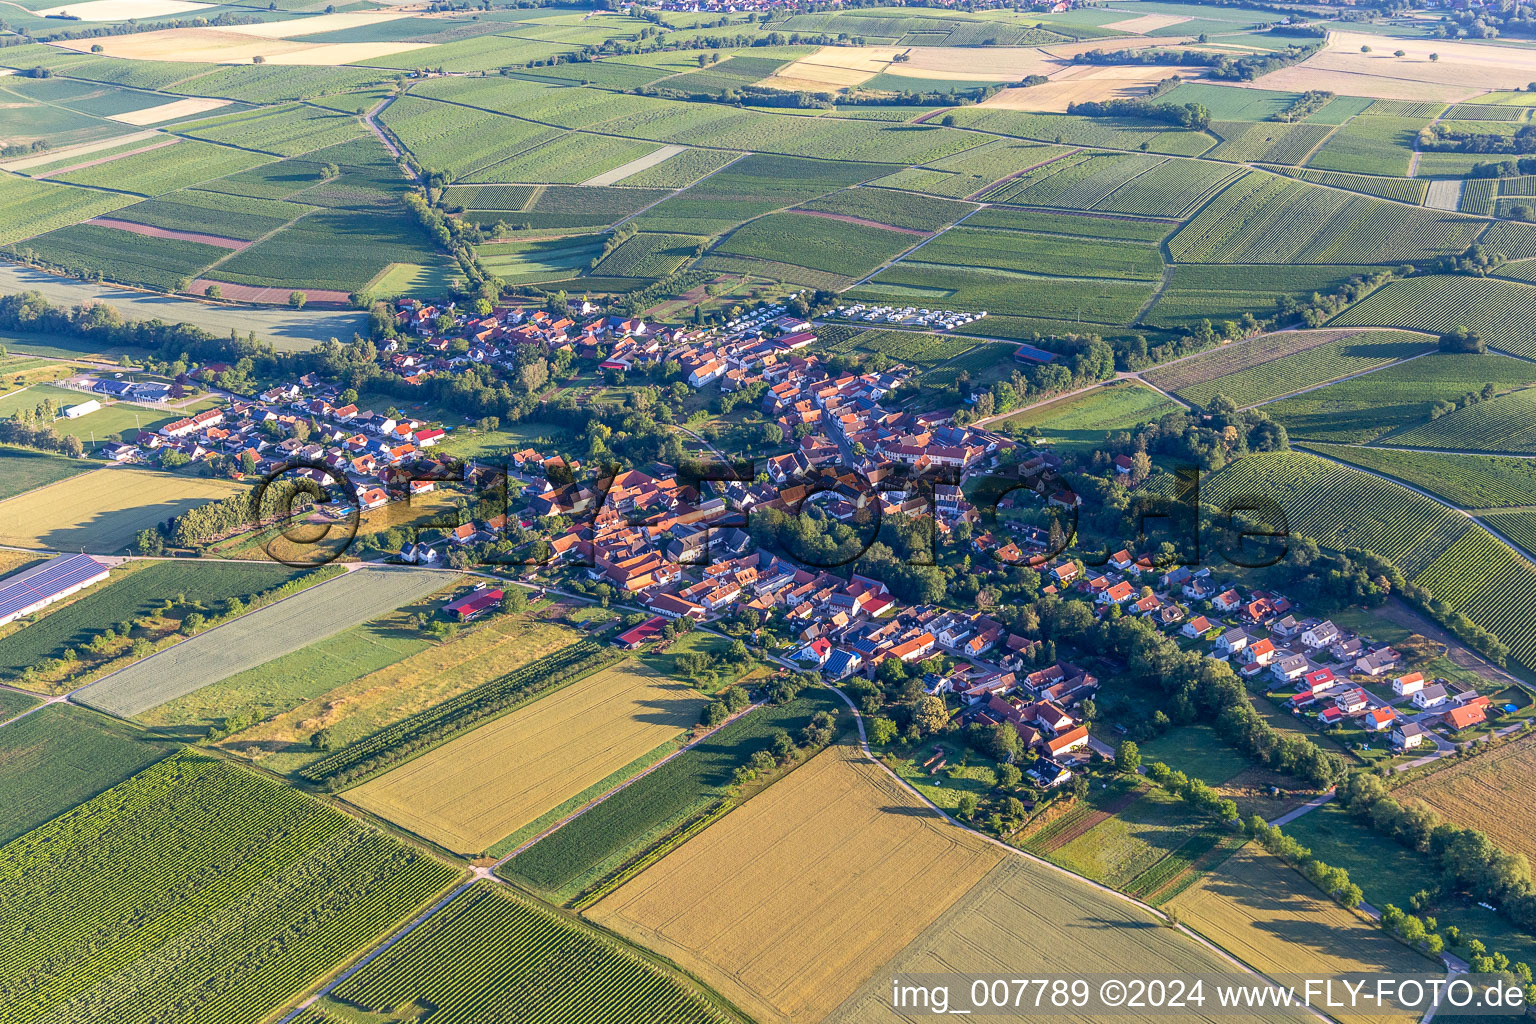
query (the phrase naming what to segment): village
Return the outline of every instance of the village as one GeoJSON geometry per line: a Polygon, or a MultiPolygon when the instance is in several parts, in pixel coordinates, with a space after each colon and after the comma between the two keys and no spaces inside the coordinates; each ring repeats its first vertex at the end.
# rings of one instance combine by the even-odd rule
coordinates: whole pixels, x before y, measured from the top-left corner
{"type": "MultiPolygon", "coordinates": [[[[284,474],[348,490],[309,515],[366,514],[446,488],[506,488],[505,510],[420,532],[388,557],[421,566],[478,564],[493,547],[527,581],[600,585],[654,615],[616,640],[625,647],[647,643],[669,619],[708,623],[750,615],[757,641],[782,643],[793,661],[835,681],[874,676],[892,658],[922,677],[924,688],[958,703],[962,722],[1012,726],[1031,757],[1030,777],[1045,789],[1068,781],[1076,763],[1112,750],[1091,733],[1083,707],[1101,686],[1094,673],[1066,660],[1041,663],[1041,642],[1011,633],[995,617],[925,604],[901,607],[881,580],[807,568],[759,547],[747,528],[750,514],[772,508],[792,518],[810,507],[826,522],[853,523],[878,516],[928,515],[942,537],[963,521],[979,528],[982,518],[961,487],[980,472],[1015,477],[1024,485],[1003,502],[1069,509],[1080,502],[1056,473],[1062,460],[1046,448],[1019,453],[1015,438],[954,422],[954,412],[886,404],[911,377],[905,366],[835,374],[812,349],[818,337],[809,321],[767,304],[716,329],[665,326],[602,314],[582,300],[562,316],[542,308],[507,306],[476,314],[408,300],[397,307],[397,336],[379,345],[378,359],[410,386],[484,364],[512,374],[519,347],[595,363],[600,371],[626,373],[675,360],[689,388],[728,394],[760,386],[759,410],[779,427],[789,450],[767,458],[753,478],[687,482],[676,466],[655,465],[598,478],[564,453],[526,448],[495,458],[460,460],[434,451],[463,426],[361,409],[337,383],[310,374],[178,419],[98,451],[112,462],[173,465],[225,457],[245,476],[284,474]],[[938,655],[949,669],[934,673],[924,664],[938,655]]],[[[1336,730],[1361,747],[1455,750],[1446,737],[1485,722],[1491,704],[1469,687],[1400,670],[1404,658],[1390,647],[1297,612],[1287,598],[1219,581],[1209,568],[1156,569],[1150,555],[1117,551],[1099,571],[1060,557],[1043,529],[1006,520],[1006,533],[968,531],[975,557],[1040,569],[1043,593],[1086,600],[1099,616],[1141,615],[1185,646],[1231,664],[1253,689],[1315,728],[1336,730]]],[[[88,376],[70,384],[123,400],[164,401],[169,389],[88,376]]],[[[444,609],[453,619],[470,619],[495,603],[482,592],[444,609]]],[[[1120,455],[1112,471],[1128,475],[1132,460],[1120,455]]],[[[194,377],[212,378],[222,367],[206,365],[194,377]]]]}

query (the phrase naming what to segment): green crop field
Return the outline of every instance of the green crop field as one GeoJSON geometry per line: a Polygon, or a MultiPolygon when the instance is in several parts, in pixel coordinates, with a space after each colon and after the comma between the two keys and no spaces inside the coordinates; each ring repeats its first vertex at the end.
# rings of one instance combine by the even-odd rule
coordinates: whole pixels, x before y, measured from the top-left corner
{"type": "Polygon", "coordinates": [[[777,213],[750,222],[735,231],[717,246],[715,251],[724,254],[783,261],[820,271],[854,277],[867,273],[921,240],[912,233],[838,221],[828,218],[796,213],[777,213]]]}
{"type": "Polygon", "coordinates": [[[273,161],[274,157],[195,140],[185,140],[180,143],[133,155],[122,156],[103,163],[56,175],[56,180],[152,197],[249,169],[273,161]]]}
{"type": "Polygon", "coordinates": [[[1160,101],[1175,104],[1197,103],[1207,107],[1213,118],[1223,121],[1240,121],[1261,122],[1268,121],[1287,110],[1300,98],[1300,93],[1244,88],[1197,82],[1186,82],[1161,96],[1160,101]]]}
{"type": "Polygon", "coordinates": [[[170,561],[153,563],[83,591],[77,599],[38,614],[27,627],[0,639],[0,676],[14,677],[41,660],[60,655],[66,649],[80,646],[103,629],[148,615],[166,600],[181,596],[215,610],[232,598],[246,598],[285,584],[296,574],[285,566],[255,562],[206,564],[170,561]]]}
{"type": "Polygon", "coordinates": [[[175,289],[179,281],[196,277],[200,271],[230,253],[229,249],[200,242],[153,237],[120,228],[91,224],[80,224],[62,228],[29,240],[20,248],[33,254],[33,258],[79,277],[97,273],[112,281],[149,286],[168,291],[175,289]]]}
{"type": "Polygon", "coordinates": [[[1466,518],[1444,505],[1391,482],[1338,465],[1308,453],[1291,451],[1254,454],[1239,460],[1208,480],[1201,497],[1218,506],[1237,497],[1260,495],[1275,501],[1284,513],[1291,535],[1313,537],[1322,546],[1338,550],[1354,546],[1374,551],[1395,562],[1408,575],[1416,574],[1438,558],[1471,527],[1466,518]]]}
{"type": "Polygon", "coordinates": [[[730,151],[690,148],[646,169],[638,171],[616,183],[626,187],[653,187],[682,188],[692,184],[704,176],[720,170],[741,155],[730,151]]]}
{"type": "Polygon", "coordinates": [[[312,212],[316,208],[299,204],[192,189],[172,193],[115,211],[110,215],[115,219],[169,229],[210,234],[250,241],[276,230],[302,214],[312,212]]]}
{"type": "Polygon", "coordinates": [[[1227,169],[1199,161],[1172,159],[1164,162],[1134,177],[1092,207],[1096,211],[1154,217],[1178,217],[1197,205],[1234,175],[1227,169]]]}
{"type": "Polygon", "coordinates": [[[171,744],[157,742],[132,725],[68,704],[53,704],[0,728],[0,767],[5,772],[7,800],[0,804],[0,847],[122,781],[173,751],[171,744]]]}
{"type": "Polygon", "coordinates": [[[291,106],[265,109],[221,116],[199,121],[177,124],[173,130],[176,134],[251,150],[266,152],[278,156],[291,157],[362,137],[366,130],[357,116],[303,106],[291,106]]]}
{"type": "Polygon", "coordinates": [[[439,168],[457,178],[559,137],[559,130],[485,111],[405,95],[380,113],[379,120],[404,145],[434,168],[439,168]]]}
{"type": "Polygon", "coordinates": [[[1018,209],[999,207],[987,207],[966,219],[966,227],[1003,229],[1092,238],[1114,239],[1128,241],[1158,242],[1176,228],[1177,224],[1170,221],[1142,220],[1118,216],[1102,216],[1080,213],[1065,213],[1034,209],[1018,209]]]}
{"type": "Polygon", "coordinates": [[[1536,358],[1536,287],[1491,278],[1427,276],[1392,282],[1336,317],[1332,325],[1400,327],[1439,333],[1464,325],[1479,332],[1489,343],[1521,355],[1536,358]]]}
{"type": "Polygon", "coordinates": [[[1198,263],[1401,263],[1465,250],[1483,229],[1486,222],[1455,214],[1425,210],[1310,185],[1254,170],[1223,191],[1167,243],[1175,261],[1198,263]]]}
{"type": "Polygon", "coordinates": [[[603,242],[601,236],[591,235],[540,241],[484,244],[477,250],[486,269],[510,284],[562,279],[573,276],[601,254],[603,242]]]}
{"type": "Polygon", "coordinates": [[[1340,266],[1326,267],[1293,267],[1236,264],[1232,265],[1173,266],[1171,280],[1142,318],[1147,324],[1166,327],[1195,326],[1201,319],[1237,321],[1245,312],[1261,318],[1274,315],[1277,297],[1287,294],[1298,301],[1306,301],[1315,292],[1331,292],[1357,274],[1370,272],[1372,268],[1340,266]]]}
{"type": "Polygon", "coordinates": [[[829,692],[808,692],[789,705],[760,707],[613,795],[532,846],[498,870],[508,878],[558,902],[568,902],[661,841],[679,827],[724,800],[735,771],[758,750],[766,749],[776,729],[795,734],[820,710],[838,714],[840,702],[829,692]]]}
{"type": "Polygon", "coordinates": [[[634,236],[622,243],[593,270],[596,274],[623,277],[661,277],[676,272],[707,240],[698,236],[666,234],[643,234],[634,236]]]}
{"type": "Polygon", "coordinates": [[[190,638],[89,685],[78,695],[81,702],[119,716],[133,716],[276,658],[298,644],[317,641],[420,598],[454,579],[441,573],[362,569],[303,591],[190,638]]]}
{"type": "Polygon", "coordinates": [[[0,908],[8,921],[27,923],[0,938],[0,1015],[15,1021],[46,1013],[58,1020],[175,1019],[182,1022],[262,1019],[423,906],[455,879],[457,871],[278,783],[223,760],[186,753],[171,757],[0,849],[0,908]]]}
{"type": "Polygon", "coordinates": [[[1367,332],[1341,337],[1338,332],[1288,332],[1267,335],[1147,373],[1146,379],[1164,390],[1173,391],[1191,403],[1203,405],[1219,394],[1243,407],[1429,351],[1435,346],[1432,339],[1403,332],[1367,332]]]}
{"type": "Polygon", "coordinates": [[[1434,353],[1278,401],[1265,408],[1296,437],[1333,442],[1365,443],[1392,431],[1430,418],[1435,401],[1459,399],[1468,392],[1479,392],[1489,382],[1502,391],[1536,381],[1536,366],[1527,361],[1494,354],[1473,355],[1434,353]]]}
{"type": "Polygon", "coordinates": [[[91,464],[48,453],[27,449],[0,446],[0,501],[61,480],[96,467],[91,464]]]}
{"type": "Polygon", "coordinates": [[[958,154],[932,161],[925,165],[907,168],[878,179],[875,183],[881,186],[957,198],[965,198],[982,191],[1001,178],[1066,155],[1071,151],[1063,147],[1013,140],[996,140],[958,154]]]}
{"type": "Polygon", "coordinates": [[[1454,504],[1470,509],[1536,506],[1536,461],[1522,458],[1429,452],[1310,443],[1308,449],[1329,457],[1390,476],[1434,493],[1454,504]]]}
{"type": "Polygon", "coordinates": [[[851,188],[802,204],[803,209],[817,211],[866,220],[901,228],[935,231],[975,211],[977,207],[972,204],[877,188],[851,188]]]}
{"type": "MultiPolygon", "coordinates": [[[[902,305],[930,305],[941,302],[945,308],[1033,317],[1059,319],[1061,331],[1082,330],[1072,324],[1128,324],[1152,293],[1152,283],[1079,278],[1063,279],[986,270],[903,262],[882,271],[869,282],[850,291],[847,297],[862,301],[898,301],[902,305]]],[[[989,320],[978,326],[994,333],[999,325],[989,320]]]]}
{"type": "Polygon", "coordinates": [[[1536,662],[1536,617],[1530,614],[1529,597],[1536,585],[1536,567],[1480,527],[1472,527],[1434,562],[1417,575],[1413,580],[1493,634],[1509,646],[1513,655],[1528,666],[1536,662]]]}
{"type": "Polygon", "coordinates": [[[483,167],[459,180],[467,182],[555,183],[577,184],[652,153],[659,147],[654,143],[575,133],[569,133],[505,160],[483,167]]]}
{"type": "Polygon", "coordinates": [[[18,177],[8,174],[0,174],[0,243],[7,244],[109,212],[132,202],[134,197],[117,193],[72,187],[18,177]]]}
{"type": "Polygon", "coordinates": [[[1298,122],[1294,123],[1238,121],[1213,121],[1209,131],[1223,141],[1204,156],[1210,159],[1249,163],[1264,163],[1286,165],[1299,164],[1335,130],[1331,125],[1298,122]]]}
{"type": "Polygon", "coordinates": [[[960,226],[947,231],[911,254],[903,263],[927,263],[1009,270],[1061,276],[1098,277],[1156,280],[1162,276],[1163,263],[1156,247],[1117,241],[1074,238],[960,226]]]}
{"type": "Polygon", "coordinates": [[[1081,153],[1049,163],[1004,182],[983,194],[983,198],[992,202],[1088,210],[1139,175],[1150,172],[1163,162],[1160,158],[1136,154],[1114,153],[1081,153]]]}
{"type": "Polygon", "coordinates": [[[262,286],[286,287],[293,285],[347,292],[360,290],[391,262],[436,262],[435,251],[422,229],[406,213],[378,211],[366,214],[342,210],[325,210],[305,217],[268,238],[235,254],[216,269],[218,280],[262,286]]]}
{"type": "MultiPolygon", "coordinates": [[[[1371,174],[1355,174],[1321,170],[1304,169],[1295,173],[1304,181],[1416,205],[1422,204],[1428,189],[1428,181],[1421,179],[1387,177],[1371,174]]],[[[1463,205],[1462,212],[1486,213],[1492,210],[1469,210],[1463,205]]]]}
{"type": "Polygon", "coordinates": [[[1523,389],[1482,402],[1393,435],[1390,443],[1403,446],[1497,452],[1536,453],[1536,389],[1523,389]]]}
{"type": "Polygon", "coordinates": [[[1107,433],[1130,429],[1182,407],[1149,388],[1133,384],[1119,384],[1096,389],[1086,394],[1045,405],[1009,416],[994,426],[1009,433],[1021,433],[1032,426],[1038,428],[1043,439],[1062,451],[1089,452],[1102,444],[1107,433]]]}
{"type": "Polygon", "coordinates": [[[1373,107],[1371,112],[1354,118],[1336,130],[1308,162],[1308,166],[1316,169],[1369,174],[1405,176],[1410,172],[1417,133],[1428,124],[1432,116],[1379,116],[1373,107]]]}
{"type": "Polygon", "coordinates": [[[1199,156],[1216,145],[1216,139],[1208,134],[1171,127],[1158,127],[1142,119],[1124,118],[1093,118],[1059,114],[1038,114],[976,106],[954,109],[953,115],[960,126],[1011,136],[1073,146],[1101,146],[1135,151],[1145,143],[1149,152],[1183,156],[1199,156]]]}
{"type": "Polygon", "coordinates": [[[572,1019],[668,1022],[672,1024],[724,1024],[729,1019],[682,977],[664,969],[577,920],[554,913],[500,887],[481,882],[456,897],[450,905],[335,989],[335,997],[382,1019],[431,1005],[433,1016],[469,1021],[508,1015],[525,1024],[555,1024],[572,1019]]]}

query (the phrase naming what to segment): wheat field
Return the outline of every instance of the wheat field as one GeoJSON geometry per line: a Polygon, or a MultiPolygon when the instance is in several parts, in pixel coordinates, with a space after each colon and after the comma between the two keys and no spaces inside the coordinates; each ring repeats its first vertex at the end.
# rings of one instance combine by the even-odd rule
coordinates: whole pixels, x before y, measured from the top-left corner
{"type": "Polygon", "coordinates": [[[1536,782],[1536,740],[1523,740],[1439,770],[1404,787],[1395,796],[1420,800],[1451,821],[1484,832],[1500,848],[1536,861],[1536,824],[1528,813],[1519,813],[1517,804],[1536,782]]]}
{"type": "Polygon", "coordinates": [[[476,854],[672,739],[697,722],[706,699],[685,685],[661,675],[632,659],[596,673],[441,746],[347,793],[349,801],[460,854],[476,854]]]}
{"type": "Polygon", "coordinates": [[[997,864],[1002,852],[945,821],[855,748],[839,746],[825,751],[587,910],[588,917],[670,957],[762,1022],[815,1022],[823,1019],[997,864]]]}

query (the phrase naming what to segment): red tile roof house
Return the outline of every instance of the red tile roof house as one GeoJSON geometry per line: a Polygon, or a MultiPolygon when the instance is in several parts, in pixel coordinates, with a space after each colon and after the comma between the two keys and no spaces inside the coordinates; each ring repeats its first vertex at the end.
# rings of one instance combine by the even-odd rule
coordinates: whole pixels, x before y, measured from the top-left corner
{"type": "Polygon", "coordinates": [[[487,590],[476,590],[444,606],[444,611],[455,616],[461,622],[470,620],[487,610],[497,606],[505,596],[501,589],[489,589],[487,590]]]}
{"type": "Polygon", "coordinates": [[[1486,721],[1486,714],[1485,709],[1482,705],[1469,704],[1452,708],[1441,715],[1441,719],[1452,730],[1458,731],[1486,721]]]}
{"type": "Polygon", "coordinates": [[[1396,722],[1396,713],[1391,707],[1372,709],[1361,721],[1365,729],[1376,732],[1389,731],[1396,722]]]}
{"type": "Polygon", "coordinates": [[[657,615],[619,634],[615,639],[615,645],[627,649],[634,649],[660,636],[666,620],[662,616],[657,615]]]}
{"type": "Polygon", "coordinates": [[[1076,750],[1088,745],[1090,737],[1087,726],[1079,726],[1044,742],[1044,747],[1051,756],[1056,756],[1076,750]]]}

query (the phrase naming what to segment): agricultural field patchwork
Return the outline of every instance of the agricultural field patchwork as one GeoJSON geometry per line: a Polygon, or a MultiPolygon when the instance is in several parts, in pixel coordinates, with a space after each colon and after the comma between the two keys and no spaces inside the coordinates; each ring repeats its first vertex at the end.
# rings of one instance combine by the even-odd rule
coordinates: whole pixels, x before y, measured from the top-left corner
{"type": "Polygon", "coordinates": [[[1470,509],[1536,506],[1536,465],[1533,460],[1507,457],[1404,450],[1391,448],[1332,445],[1312,443],[1307,445],[1308,449],[1331,458],[1375,471],[1432,492],[1452,503],[1470,509]]]}
{"type": "Polygon", "coordinates": [[[223,498],[240,491],[243,485],[227,480],[182,476],[169,473],[132,469],[102,469],[74,476],[0,503],[0,544],[53,550],[86,551],[109,554],[128,546],[139,532],[211,499],[223,498]]]}
{"type": "Polygon", "coordinates": [[[1388,331],[1351,333],[1335,331],[1298,331],[1265,335],[1147,373],[1146,379],[1163,390],[1174,392],[1189,402],[1203,405],[1219,394],[1244,407],[1358,372],[1371,369],[1431,351],[1435,343],[1424,335],[1388,331]]]}
{"type": "Polygon", "coordinates": [[[67,703],[46,706],[0,729],[0,767],[6,778],[7,801],[0,809],[0,847],[117,784],[175,750],[170,743],[156,741],[133,726],[67,703]]]}
{"type": "Polygon", "coordinates": [[[662,840],[680,826],[720,804],[729,792],[734,772],[757,751],[767,749],[774,730],[783,729],[794,736],[818,711],[839,712],[839,701],[827,691],[813,691],[782,707],[770,705],[757,708],[613,795],[513,858],[500,871],[507,877],[559,902],[568,901],[662,840]]]}
{"type": "Polygon", "coordinates": [[[27,920],[29,928],[1,939],[4,984],[0,1010],[11,1019],[40,1010],[84,1021],[154,1011],[188,1021],[267,1015],[434,899],[460,872],[285,786],[223,760],[186,752],[169,758],[0,848],[0,876],[7,880],[0,898],[7,920],[27,920]]]}
{"type": "Polygon", "coordinates": [[[1367,443],[1397,429],[1431,419],[1436,401],[1459,401],[1469,394],[1476,396],[1490,384],[1496,393],[1521,388],[1536,379],[1536,366],[1525,360],[1494,354],[1468,355],[1434,352],[1301,394],[1279,400],[1264,408],[1296,437],[1330,442],[1367,443]]]}
{"type": "Polygon", "coordinates": [[[90,685],[79,697],[81,702],[119,716],[133,716],[276,658],[298,642],[320,640],[440,588],[453,579],[447,574],[361,569],[318,585],[198,635],[90,685]]]}
{"type": "MultiPolygon", "coordinates": [[[[539,906],[501,887],[482,882],[458,895],[443,911],[334,990],[345,1008],[336,1012],[397,1015],[430,1004],[433,1013],[451,1014],[462,1019],[484,1019],[511,1011],[530,1024],[559,1024],[579,1005],[582,1013],[617,1019],[673,1024],[725,1024],[730,1019],[682,976],[663,968],[597,931],[539,906]]],[[[325,1014],[328,1001],[316,1009],[325,1014]]]]}
{"type": "Polygon", "coordinates": [[[437,748],[347,793],[350,801],[458,853],[478,854],[556,805],[675,738],[697,722],[705,700],[682,683],[666,679],[639,662],[628,662],[603,670],[437,748]]]}
{"type": "Polygon", "coordinates": [[[1536,389],[1527,388],[1498,396],[1490,400],[1465,407],[1440,418],[1394,433],[1390,440],[1390,444],[1414,447],[1536,454],[1536,389]]]}
{"type": "Polygon", "coordinates": [[[1529,858],[1536,855],[1536,836],[1532,835],[1529,821],[1508,812],[1509,793],[1525,792],[1536,775],[1536,744],[1522,741],[1510,743],[1473,761],[1453,764],[1396,790],[1393,795],[1401,802],[1409,799],[1422,802],[1456,824],[1484,832],[1500,849],[1529,858]]]}
{"type": "MultiPolygon", "coordinates": [[[[395,652],[421,641],[400,635],[399,610],[251,670],[251,678],[276,681],[284,703],[298,690],[282,673],[298,661],[327,657],[324,671],[314,671],[301,690],[315,695],[225,740],[221,746],[276,772],[295,770],[326,756],[309,745],[309,738],[321,728],[328,730],[334,746],[344,748],[437,705],[546,658],[578,638],[572,629],[532,613],[522,616],[500,616],[446,643],[428,645],[386,665],[367,670],[373,655],[364,649],[376,631],[388,632],[395,652]]],[[[147,721],[182,713],[205,703],[196,693],[158,709],[147,721]]],[[[209,689],[214,692],[239,683],[243,673],[209,689]]]]}
{"type": "Polygon", "coordinates": [[[1001,859],[1001,853],[940,819],[854,748],[836,746],[822,753],[585,911],[589,918],[667,956],[764,1021],[816,1020],[831,1012],[955,903],[1001,859]],[[878,873],[862,869],[870,861],[881,864],[878,873]],[[871,915],[877,916],[882,926],[870,928],[871,915]],[[737,866],[722,874],[721,864],[737,866]]]}

